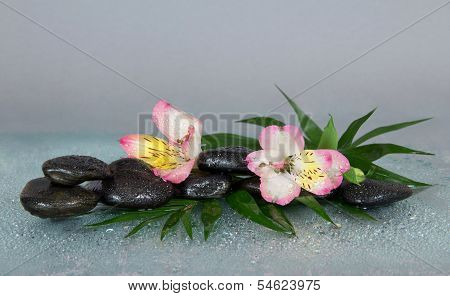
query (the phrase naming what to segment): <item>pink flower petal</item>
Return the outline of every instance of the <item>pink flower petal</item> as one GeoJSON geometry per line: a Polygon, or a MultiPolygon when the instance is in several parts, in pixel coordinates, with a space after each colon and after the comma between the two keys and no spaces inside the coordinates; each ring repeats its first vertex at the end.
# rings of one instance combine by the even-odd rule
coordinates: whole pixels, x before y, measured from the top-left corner
{"type": "Polygon", "coordinates": [[[176,184],[178,184],[184,181],[189,175],[195,163],[195,162],[194,158],[176,169],[170,170],[153,169],[153,171],[156,176],[160,176],[163,180],[176,184]]]}
{"type": "Polygon", "coordinates": [[[350,169],[350,165],[347,159],[339,152],[335,150],[304,150],[299,158],[296,159],[295,168],[296,181],[301,187],[310,192],[317,195],[326,195],[341,185],[343,178],[342,174],[350,169]]]}
{"type": "Polygon", "coordinates": [[[140,135],[138,134],[131,134],[123,137],[119,140],[119,143],[130,158],[137,158],[139,157],[140,143],[140,135]]]}
{"type": "Polygon", "coordinates": [[[188,154],[190,159],[196,158],[201,151],[201,144],[202,124],[200,120],[189,114],[174,108],[171,104],[161,99],[154,107],[152,113],[152,118],[154,122],[163,135],[165,135],[172,144],[177,144],[181,141],[186,140],[186,137],[191,137],[188,154]],[[192,136],[189,136],[192,127],[192,136]]]}
{"type": "Polygon", "coordinates": [[[259,176],[261,175],[260,169],[268,166],[273,168],[280,169],[284,167],[284,158],[275,158],[276,154],[266,150],[261,150],[250,153],[248,156],[247,154],[246,160],[248,169],[254,173],[259,176]]]}
{"type": "Polygon", "coordinates": [[[299,196],[301,189],[299,185],[295,182],[289,174],[285,173],[277,173],[272,170],[268,169],[264,170],[263,174],[260,179],[261,180],[260,189],[262,197],[268,202],[275,203],[283,206],[289,203],[294,199],[299,196]]]}
{"type": "Polygon", "coordinates": [[[264,150],[268,150],[277,155],[272,156],[278,158],[283,157],[287,157],[301,152],[304,148],[304,139],[302,134],[299,128],[292,125],[288,125],[283,127],[273,126],[269,126],[263,129],[259,137],[259,141],[260,145],[264,150]]]}

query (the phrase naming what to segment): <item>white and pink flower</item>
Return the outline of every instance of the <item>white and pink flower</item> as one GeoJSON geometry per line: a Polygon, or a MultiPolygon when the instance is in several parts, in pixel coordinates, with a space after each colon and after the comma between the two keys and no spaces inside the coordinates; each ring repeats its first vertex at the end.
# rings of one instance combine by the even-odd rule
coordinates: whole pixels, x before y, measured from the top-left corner
{"type": "Polygon", "coordinates": [[[185,180],[189,175],[201,150],[201,145],[202,125],[201,121],[191,115],[177,109],[164,100],[160,100],[153,108],[152,117],[154,123],[165,137],[167,137],[168,141],[149,135],[133,134],[122,137],[120,140],[121,145],[128,155],[128,157],[139,158],[151,166],[154,173],[166,181],[173,183],[179,183],[185,180]]]}
{"type": "Polygon", "coordinates": [[[271,126],[264,128],[259,137],[259,143],[263,150],[256,151],[248,155],[246,159],[250,170],[260,177],[261,182],[260,187],[261,194],[264,199],[269,202],[284,205],[288,204],[300,194],[301,188],[316,195],[324,195],[328,194],[342,183],[344,173],[350,169],[349,161],[342,154],[335,150],[304,150],[304,139],[300,130],[295,126],[288,125],[283,127],[271,126]]]}

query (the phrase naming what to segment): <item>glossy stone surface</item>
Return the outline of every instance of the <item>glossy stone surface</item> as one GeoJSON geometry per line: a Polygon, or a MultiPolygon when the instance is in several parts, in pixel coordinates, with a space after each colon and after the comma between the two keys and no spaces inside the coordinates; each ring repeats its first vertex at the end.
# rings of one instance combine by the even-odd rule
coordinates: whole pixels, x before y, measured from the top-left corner
{"type": "Polygon", "coordinates": [[[177,186],[177,195],[181,197],[198,199],[207,198],[222,197],[230,190],[231,186],[231,177],[227,175],[223,174],[212,174],[196,172],[190,175],[186,180],[177,186]]]}
{"type": "Polygon", "coordinates": [[[44,162],[42,166],[43,173],[55,183],[65,185],[76,185],[86,181],[103,179],[108,176],[107,164],[96,158],[89,156],[69,155],[51,159],[44,162]]]}
{"type": "Polygon", "coordinates": [[[339,194],[345,202],[355,205],[366,208],[385,205],[405,199],[411,196],[413,192],[408,186],[401,184],[390,182],[367,179],[359,185],[358,185],[345,182],[339,189],[339,194]]]}
{"type": "Polygon", "coordinates": [[[248,178],[239,181],[233,186],[237,189],[243,189],[247,191],[251,194],[255,196],[260,196],[260,177],[256,176],[248,178]]]}
{"type": "Polygon", "coordinates": [[[247,155],[254,151],[244,147],[226,147],[215,149],[207,150],[200,153],[198,160],[198,165],[199,169],[206,171],[217,172],[231,172],[238,173],[253,174],[247,169],[247,164],[245,160],[247,155]]]}
{"type": "Polygon", "coordinates": [[[102,202],[109,205],[118,207],[142,209],[153,208],[160,206],[168,201],[174,194],[174,188],[172,184],[164,181],[160,178],[146,172],[142,172],[127,170],[117,171],[112,178],[106,179],[102,181],[102,202]]]}
{"type": "Polygon", "coordinates": [[[44,178],[33,179],[26,184],[20,195],[20,200],[23,207],[33,215],[43,218],[58,218],[74,216],[89,212],[91,210],[97,205],[99,199],[98,195],[79,186],[70,187],[53,184],[49,179],[44,177],[44,178]]]}
{"type": "Polygon", "coordinates": [[[139,159],[133,158],[123,158],[115,161],[109,164],[109,169],[111,173],[111,174],[115,174],[117,171],[132,170],[130,171],[146,172],[150,174],[154,174],[153,173],[150,167],[146,163],[139,159]]]}

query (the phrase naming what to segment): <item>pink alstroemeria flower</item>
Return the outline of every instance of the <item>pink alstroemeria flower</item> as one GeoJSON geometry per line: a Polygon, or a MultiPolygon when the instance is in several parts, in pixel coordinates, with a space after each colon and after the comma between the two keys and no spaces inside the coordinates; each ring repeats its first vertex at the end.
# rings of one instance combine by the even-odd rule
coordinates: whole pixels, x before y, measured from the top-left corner
{"type": "Polygon", "coordinates": [[[160,100],[153,108],[152,117],[153,121],[163,135],[167,137],[168,141],[149,135],[132,134],[123,137],[119,140],[121,145],[128,155],[128,157],[141,159],[151,166],[155,175],[159,176],[166,181],[173,183],[179,183],[185,180],[189,175],[201,150],[201,145],[202,125],[201,121],[191,115],[177,109],[164,100],[160,100]]]}
{"type": "Polygon", "coordinates": [[[316,195],[324,195],[328,194],[342,183],[343,178],[342,174],[349,170],[350,166],[349,162],[344,155],[335,150],[304,150],[304,139],[300,130],[295,126],[288,125],[283,127],[271,126],[264,128],[260,135],[259,142],[263,150],[256,151],[248,155],[246,159],[249,169],[260,177],[261,182],[260,187],[261,194],[264,199],[269,202],[281,205],[286,205],[299,195],[302,188],[316,195]]]}

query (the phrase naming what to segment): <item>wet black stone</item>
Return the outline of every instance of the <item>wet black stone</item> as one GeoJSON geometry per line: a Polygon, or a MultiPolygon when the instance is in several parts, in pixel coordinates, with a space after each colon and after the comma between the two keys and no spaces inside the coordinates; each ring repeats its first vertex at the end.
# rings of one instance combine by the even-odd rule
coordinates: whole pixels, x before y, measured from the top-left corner
{"type": "Polygon", "coordinates": [[[225,147],[216,149],[208,150],[201,152],[198,159],[198,166],[200,170],[215,172],[231,172],[238,173],[253,174],[247,169],[247,164],[245,160],[248,154],[254,151],[244,147],[225,147]]]}
{"type": "Polygon", "coordinates": [[[102,181],[100,180],[96,180],[92,181],[89,181],[80,185],[82,187],[97,194],[99,197],[103,196],[102,183],[102,181]]]}
{"type": "Polygon", "coordinates": [[[20,200],[24,208],[33,215],[43,218],[57,218],[74,216],[86,213],[93,209],[98,204],[99,196],[93,192],[85,189],[79,186],[70,187],[58,185],[53,183],[47,178],[38,178],[28,182],[22,191],[20,196],[20,200]]]}
{"type": "Polygon", "coordinates": [[[402,184],[370,179],[366,179],[360,186],[345,182],[339,189],[339,194],[345,202],[362,207],[366,208],[379,206],[388,204],[405,199],[411,196],[413,192],[408,186],[402,184]]]}
{"type": "Polygon", "coordinates": [[[123,158],[118,160],[117,160],[109,164],[109,169],[111,173],[111,174],[115,174],[118,171],[133,170],[131,171],[146,172],[152,174],[154,174],[153,173],[149,165],[148,165],[143,161],[139,159],[133,158],[123,158]]]}
{"type": "Polygon", "coordinates": [[[102,181],[102,190],[103,194],[102,198],[102,202],[109,205],[125,208],[134,208],[138,209],[155,208],[164,204],[173,196],[175,190],[172,184],[163,180],[152,173],[129,170],[119,170],[110,178],[102,181]]]}
{"type": "Polygon", "coordinates": [[[43,174],[52,180],[53,183],[70,186],[79,184],[85,181],[94,180],[99,180],[108,177],[108,165],[102,161],[90,156],[81,156],[72,155],[68,156],[63,156],[48,160],[42,165],[43,174]]]}
{"type": "Polygon", "coordinates": [[[230,190],[231,186],[231,177],[227,175],[223,174],[212,174],[196,172],[190,175],[184,182],[180,183],[177,187],[177,195],[184,198],[197,198],[201,199],[206,198],[214,198],[223,196],[230,190]]]}
{"type": "Polygon", "coordinates": [[[234,186],[237,189],[243,189],[255,196],[259,196],[261,195],[260,188],[260,177],[256,176],[255,177],[251,177],[249,178],[243,179],[237,182],[234,186]]]}

